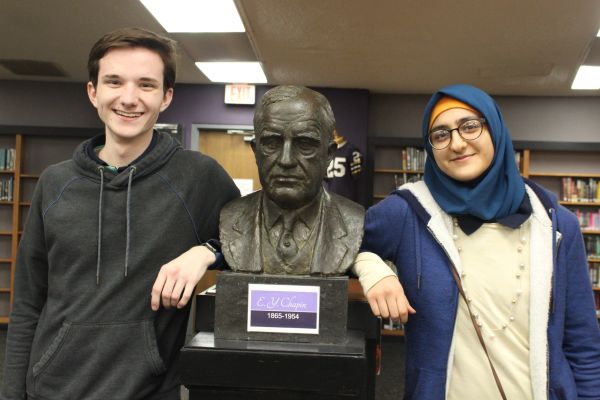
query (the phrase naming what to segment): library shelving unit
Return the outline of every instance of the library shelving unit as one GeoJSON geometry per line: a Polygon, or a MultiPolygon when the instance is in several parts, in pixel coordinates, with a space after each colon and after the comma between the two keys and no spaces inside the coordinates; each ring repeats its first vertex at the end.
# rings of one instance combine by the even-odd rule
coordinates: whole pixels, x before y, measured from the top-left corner
{"type": "Polygon", "coordinates": [[[423,173],[424,157],[424,153],[421,139],[413,138],[399,138],[382,137],[378,138],[372,138],[368,141],[366,170],[368,178],[371,183],[368,186],[371,192],[368,197],[374,203],[384,198],[397,187],[406,182],[421,179],[423,173]]]}
{"type": "MultiPolygon", "coordinates": [[[[597,310],[600,319],[600,225],[597,221],[600,216],[600,192],[597,187],[600,183],[600,143],[567,142],[513,141],[518,165],[522,175],[542,185],[556,194],[560,203],[575,213],[579,218],[586,245],[591,278],[594,288],[597,310]]],[[[374,137],[368,140],[367,172],[369,183],[369,197],[374,204],[385,197],[408,178],[409,180],[420,179],[423,173],[421,168],[406,168],[403,164],[403,152],[410,148],[423,149],[422,140],[418,138],[374,137]]]]}
{"type": "Polygon", "coordinates": [[[28,212],[36,182],[43,170],[48,166],[63,160],[70,159],[77,144],[85,139],[101,132],[101,129],[81,128],[36,127],[14,126],[0,126],[0,155],[3,149],[14,149],[14,161],[11,168],[0,170],[0,181],[13,180],[7,200],[0,200],[0,324],[7,324],[13,299],[14,274],[16,266],[15,262],[18,243],[28,212]]]}
{"type": "Polygon", "coordinates": [[[585,242],[591,279],[593,285],[597,314],[600,320],[600,188],[600,143],[538,143],[524,142],[520,144],[523,157],[523,175],[537,182],[556,193],[560,203],[577,215],[585,242]]]}

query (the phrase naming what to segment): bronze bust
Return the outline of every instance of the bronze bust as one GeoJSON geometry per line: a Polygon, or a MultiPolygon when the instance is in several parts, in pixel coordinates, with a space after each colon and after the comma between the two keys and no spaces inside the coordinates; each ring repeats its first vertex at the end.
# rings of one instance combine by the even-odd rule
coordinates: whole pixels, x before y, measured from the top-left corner
{"type": "Polygon", "coordinates": [[[359,248],[363,233],[364,211],[363,207],[345,198],[326,191],[321,183],[336,146],[333,137],[335,121],[330,104],[324,96],[308,88],[295,86],[279,86],[270,90],[263,96],[254,116],[255,139],[252,145],[258,168],[262,190],[231,202],[222,209],[220,216],[220,234],[223,255],[233,271],[275,274],[306,275],[342,275],[350,268],[359,248]]]}

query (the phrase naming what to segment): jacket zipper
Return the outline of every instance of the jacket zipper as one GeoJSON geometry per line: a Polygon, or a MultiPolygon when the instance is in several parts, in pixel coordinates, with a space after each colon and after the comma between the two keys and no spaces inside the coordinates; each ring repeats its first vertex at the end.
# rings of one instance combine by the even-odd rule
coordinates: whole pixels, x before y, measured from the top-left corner
{"type": "MultiPolygon", "coordinates": [[[[450,268],[452,268],[456,271],[458,276],[460,276],[450,256],[445,247],[437,237],[430,227],[426,225],[427,230],[434,239],[438,244],[446,256],[450,265],[450,268]]],[[[458,312],[459,300],[460,294],[458,294],[458,287],[457,289],[457,296],[455,308],[454,313],[454,319],[453,332],[456,325],[456,316],[458,312]]],[[[447,395],[446,391],[447,391],[449,379],[448,372],[448,365],[446,368],[446,384],[444,390],[445,396],[447,395]]],[[[451,349],[452,347],[452,339],[451,341],[451,349]]],[[[450,353],[450,348],[449,351],[450,353]]]]}
{"type": "MultiPolygon", "coordinates": [[[[548,211],[550,215],[551,223],[553,247],[555,246],[554,250],[552,253],[553,257],[552,264],[552,281],[550,297],[551,295],[551,306],[549,312],[551,314],[553,313],[555,300],[554,297],[555,281],[554,283],[555,270],[556,258],[557,260],[559,246],[562,240],[562,236],[556,238],[557,227],[554,226],[555,212],[555,208],[549,208],[548,211]]],[[[546,395],[547,399],[550,399],[550,375],[549,370],[550,366],[549,357],[549,342],[546,349],[547,380],[547,393],[546,395]]],[[[548,317],[550,320],[550,315],[548,317]]]]}

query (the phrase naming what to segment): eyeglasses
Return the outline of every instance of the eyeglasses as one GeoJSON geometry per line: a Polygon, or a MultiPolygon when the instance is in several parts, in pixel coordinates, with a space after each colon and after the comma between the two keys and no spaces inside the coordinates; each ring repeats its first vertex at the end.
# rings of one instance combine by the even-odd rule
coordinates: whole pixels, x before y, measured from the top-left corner
{"type": "Polygon", "coordinates": [[[452,129],[438,129],[430,132],[428,138],[429,142],[434,149],[438,150],[442,150],[448,147],[452,140],[452,132],[457,131],[459,135],[463,140],[470,141],[476,140],[480,137],[483,130],[483,125],[485,122],[485,118],[476,118],[474,119],[470,119],[463,122],[456,128],[452,129]]]}

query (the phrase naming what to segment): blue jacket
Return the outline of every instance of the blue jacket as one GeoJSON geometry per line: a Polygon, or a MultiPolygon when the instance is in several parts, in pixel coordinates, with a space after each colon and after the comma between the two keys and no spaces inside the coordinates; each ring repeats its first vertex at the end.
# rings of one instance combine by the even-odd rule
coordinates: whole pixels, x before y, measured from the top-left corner
{"type": "MultiPolygon", "coordinates": [[[[600,399],[600,336],[582,236],[575,216],[565,208],[557,204],[553,195],[531,182],[527,182],[527,192],[533,207],[530,242],[531,248],[530,359],[533,399],[600,399]]],[[[395,263],[401,283],[411,304],[418,312],[409,318],[405,328],[407,352],[406,358],[405,399],[441,400],[445,398],[446,385],[453,359],[452,339],[457,310],[459,293],[450,270],[453,266],[460,272],[460,258],[451,236],[451,217],[442,211],[423,182],[406,185],[367,211],[362,251],[371,251],[395,263]]]]}

